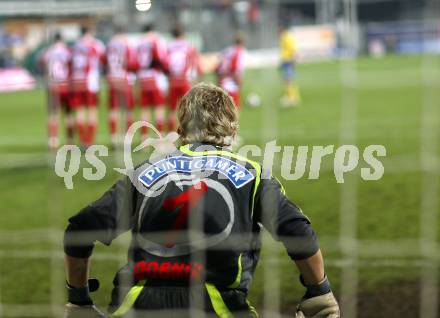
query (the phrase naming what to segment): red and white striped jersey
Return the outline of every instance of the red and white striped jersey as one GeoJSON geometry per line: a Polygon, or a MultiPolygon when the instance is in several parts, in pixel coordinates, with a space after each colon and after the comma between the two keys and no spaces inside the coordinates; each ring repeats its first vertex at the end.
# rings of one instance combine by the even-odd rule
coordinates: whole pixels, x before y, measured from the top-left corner
{"type": "Polygon", "coordinates": [[[120,35],[115,35],[109,42],[107,46],[106,60],[107,66],[107,76],[110,83],[115,82],[128,81],[130,71],[134,68],[133,66],[136,60],[135,51],[130,44],[129,40],[126,36],[120,35]]]}
{"type": "Polygon", "coordinates": [[[70,75],[70,65],[72,57],[71,52],[69,48],[65,43],[61,42],[57,42],[51,46],[46,49],[43,53],[40,58],[40,62],[44,69],[46,79],[49,89],[54,90],[67,90],[69,85],[70,75]]]}
{"type": "Polygon", "coordinates": [[[220,63],[218,67],[218,72],[221,77],[233,77],[237,79],[241,78],[242,74],[244,70],[244,60],[245,50],[243,46],[239,45],[234,45],[225,49],[221,54],[220,63]]]}
{"type": "Polygon", "coordinates": [[[166,45],[163,39],[158,36],[154,34],[144,36],[139,42],[136,51],[137,63],[139,71],[139,76],[142,77],[142,72],[152,69],[158,69],[162,70],[166,67],[167,63],[167,54],[166,45]]]}
{"type": "Polygon", "coordinates": [[[198,69],[198,56],[197,51],[188,41],[181,39],[177,39],[168,44],[168,71],[171,79],[180,79],[191,80],[191,73],[198,69]]]}
{"type": "Polygon", "coordinates": [[[97,92],[99,89],[99,82],[100,66],[104,59],[105,53],[105,46],[99,40],[87,35],[79,39],[74,45],[72,51],[72,76],[73,84],[75,89],[86,89],[92,92],[97,92]]]}

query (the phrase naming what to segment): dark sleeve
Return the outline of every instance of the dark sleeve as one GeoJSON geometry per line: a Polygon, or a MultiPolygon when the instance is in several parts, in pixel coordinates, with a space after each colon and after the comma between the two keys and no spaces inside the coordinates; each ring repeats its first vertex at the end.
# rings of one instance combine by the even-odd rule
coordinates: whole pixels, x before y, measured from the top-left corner
{"type": "Polygon", "coordinates": [[[272,177],[268,179],[261,179],[261,181],[255,197],[255,209],[254,214],[257,222],[259,222],[270,232],[274,239],[283,243],[290,257],[294,260],[301,260],[312,256],[319,250],[316,235],[312,228],[309,220],[302,212],[300,208],[288,199],[285,195],[284,190],[278,181],[272,177]]]}
{"type": "Polygon", "coordinates": [[[65,232],[64,239],[64,250],[67,255],[79,258],[87,258],[91,255],[95,241],[108,245],[119,235],[131,229],[133,224],[134,212],[135,190],[128,177],[116,182],[101,198],[82,209],[79,213],[69,219],[69,223],[65,232]]]}

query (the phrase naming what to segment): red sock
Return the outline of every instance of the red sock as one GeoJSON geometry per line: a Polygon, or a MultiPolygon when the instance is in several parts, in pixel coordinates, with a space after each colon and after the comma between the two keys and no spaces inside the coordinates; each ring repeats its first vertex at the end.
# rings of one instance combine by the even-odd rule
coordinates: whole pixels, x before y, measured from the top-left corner
{"type": "Polygon", "coordinates": [[[158,131],[162,133],[164,130],[164,122],[162,121],[157,121],[156,123],[156,127],[158,130],[158,131]]]}
{"type": "Polygon", "coordinates": [[[117,132],[117,122],[116,118],[111,118],[109,119],[109,123],[110,131],[111,135],[115,135],[117,132]]]}
{"type": "Polygon", "coordinates": [[[88,144],[89,145],[93,144],[95,139],[96,132],[96,128],[97,128],[95,123],[89,123],[88,126],[87,140],[88,144]]]}
{"type": "Polygon", "coordinates": [[[73,125],[70,125],[70,124],[66,126],[66,129],[67,139],[70,144],[73,140],[74,134],[74,129],[73,125]]]}
{"type": "Polygon", "coordinates": [[[174,119],[171,119],[171,117],[168,121],[168,129],[171,133],[171,131],[175,131],[175,123],[174,119]]]}
{"type": "Polygon", "coordinates": [[[146,136],[147,138],[149,128],[146,126],[142,126],[141,129],[141,133],[143,141],[145,138],[146,140],[146,136]]]}
{"type": "Polygon", "coordinates": [[[49,121],[48,124],[48,133],[49,137],[57,137],[58,133],[58,123],[55,121],[49,121]]]}
{"type": "Polygon", "coordinates": [[[127,123],[126,121],[127,127],[127,131],[133,123],[133,115],[131,114],[127,114],[127,123]]]}
{"type": "Polygon", "coordinates": [[[77,125],[79,136],[79,140],[81,144],[87,144],[88,142],[88,132],[87,125],[84,123],[78,123],[77,125]]]}

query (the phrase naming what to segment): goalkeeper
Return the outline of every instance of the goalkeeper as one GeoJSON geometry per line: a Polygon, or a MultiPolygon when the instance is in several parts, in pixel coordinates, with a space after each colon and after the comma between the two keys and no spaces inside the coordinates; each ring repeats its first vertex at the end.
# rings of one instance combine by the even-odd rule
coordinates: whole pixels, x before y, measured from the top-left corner
{"type": "Polygon", "coordinates": [[[150,159],[132,172],[130,176],[119,181],[99,199],[86,207],[70,219],[64,237],[65,265],[67,280],[68,303],[65,307],[65,317],[105,317],[94,305],[89,292],[97,288],[96,280],[89,280],[90,257],[96,240],[108,245],[121,233],[131,230],[132,238],[128,253],[128,262],[116,275],[109,308],[110,317],[189,317],[196,311],[210,317],[257,317],[257,313],[246,299],[260,255],[260,232],[262,225],[285,246],[289,255],[300,271],[300,279],[306,290],[296,312],[297,317],[339,317],[339,309],[324,271],[323,259],[309,221],[299,208],[287,198],[280,183],[258,164],[228,150],[238,128],[237,109],[226,92],[220,88],[210,84],[198,84],[183,97],[178,108],[179,133],[183,146],[162,158],[150,159]]]}

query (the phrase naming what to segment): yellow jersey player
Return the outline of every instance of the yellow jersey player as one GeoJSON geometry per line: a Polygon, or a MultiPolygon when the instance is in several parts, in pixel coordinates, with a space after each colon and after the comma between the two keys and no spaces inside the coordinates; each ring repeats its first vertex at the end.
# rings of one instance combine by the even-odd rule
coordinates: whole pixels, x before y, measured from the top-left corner
{"type": "Polygon", "coordinates": [[[294,37],[291,33],[286,26],[280,26],[279,30],[280,34],[280,44],[281,64],[281,68],[283,79],[285,83],[285,91],[281,101],[282,106],[286,107],[295,106],[299,104],[301,100],[300,93],[298,87],[295,82],[295,67],[296,49],[296,45],[294,37]]]}

